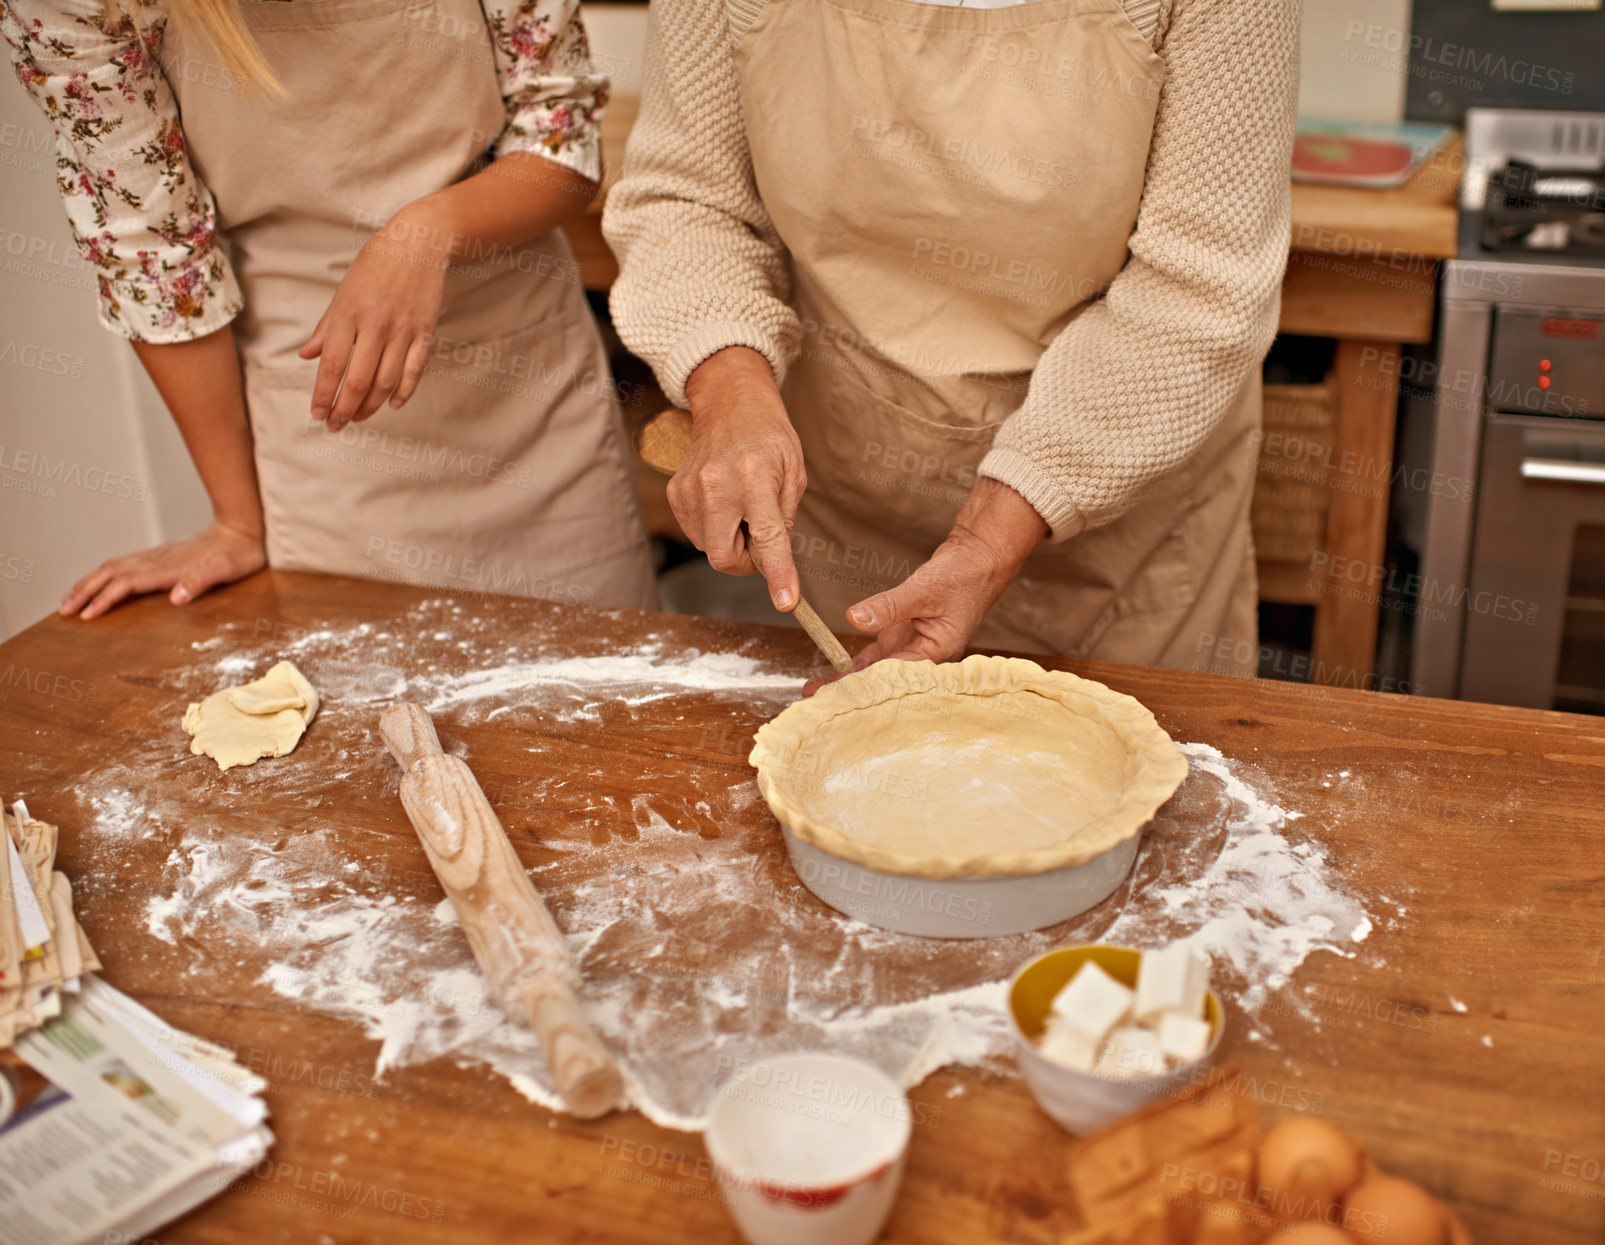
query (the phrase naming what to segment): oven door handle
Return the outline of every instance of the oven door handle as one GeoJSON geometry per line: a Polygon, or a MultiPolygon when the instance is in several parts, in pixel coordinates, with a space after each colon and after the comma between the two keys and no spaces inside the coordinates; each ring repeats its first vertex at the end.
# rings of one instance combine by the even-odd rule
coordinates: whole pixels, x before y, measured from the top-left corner
{"type": "Polygon", "coordinates": [[[1523,457],[1520,468],[1520,475],[1525,479],[1548,480],[1605,486],[1605,464],[1593,464],[1561,459],[1523,457]]]}

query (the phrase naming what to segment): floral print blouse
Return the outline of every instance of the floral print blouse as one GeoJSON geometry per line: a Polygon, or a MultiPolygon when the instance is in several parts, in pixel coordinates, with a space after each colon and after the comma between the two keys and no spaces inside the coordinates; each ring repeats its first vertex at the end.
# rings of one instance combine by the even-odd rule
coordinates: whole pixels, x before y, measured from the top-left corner
{"type": "MultiPolygon", "coordinates": [[[[79,248],[97,274],[100,320],[110,331],[134,340],[160,344],[197,338],[221,328],[238,314],[244,303],[218,232],[215,203],[190,162],[176,100],[158,59],[167,15],[153,4],[143,10],[147,38],[142,45],[130,20],[96,0],[0,0],[0,33],[9,45],[17,76],[55,129],[57,180],[79,248]]],[[[538,153],[598,181],[601,175],[599,119],[607,98],[607,80],[594,68],[577,0],[481,0],[508,119],[493,148],[496,157],[523,150],[538,153]]]]}

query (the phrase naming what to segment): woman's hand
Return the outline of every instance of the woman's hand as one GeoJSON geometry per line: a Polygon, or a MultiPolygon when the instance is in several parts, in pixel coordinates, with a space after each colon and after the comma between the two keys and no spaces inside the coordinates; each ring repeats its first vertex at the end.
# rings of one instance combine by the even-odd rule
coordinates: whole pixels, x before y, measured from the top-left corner
{"type": "Polygon", "coordinates": [[[266,564],[262,534],[238,530],[215,520],[200,535],[110,560],[79,581],[61,602],[60,612],[64,617],[77,613],[85,620],[96,618],[130,595],[170,589],[169,599],[176,605],[185,604],[214,586],[230,583],[263,568],[266,564]]]}
{"type": "MultiPolygon", "coordinates": [[[[1010,487],[989,478],[981,478],[962,507],[949,534],[930,559],[898,586],[862,601],[847,610],[848,621],[861,632],[878,632],[877,639],[854,657],[855,672],[881,659],[948,661],[959,659],[987,612],[1015,578],[1026,559],[1050,530],[1032,506],[1010,487]]],[[[831,678],[811,681],[804,688],[809,696],[831,678]]]]}
{"type": "Polygon", "coordinates": [[[321,358],[311,402],[312,419],[326,421],[330,431],[337,431],[350,422],[368,419],[387,399],[394,410],[408,402],[423,374],[443,302],[445,275],[455,234],[425,200],[420,200],[403,209],[367,241],[347,272],[309,341],[298,352],[303,359],[321,358]]]}
{"type": "Polygon", "coordinates": [[[748,347],[732,346],[709,357],[693,371],[685,385],[693,416],[693,442],[682,467],[668,483],[668,501],[686,534],[717,570],[732,574],[748,574],[758,569],[764,576],[774,605],[783,612],[794,608],[801,590],[789,540],[806,482],[800,443],[787,415],[767,359],[748,347]]]}

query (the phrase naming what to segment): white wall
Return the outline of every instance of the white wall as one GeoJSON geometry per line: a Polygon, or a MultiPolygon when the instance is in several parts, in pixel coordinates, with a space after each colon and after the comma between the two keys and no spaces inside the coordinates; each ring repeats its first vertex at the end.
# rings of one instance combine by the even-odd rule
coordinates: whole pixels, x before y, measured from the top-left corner
{"type": "Polygon", "coordinates": [[[185,531],[208,514],[203,493],[168,417],[126,343],[98,327],[92,273],[78,259],[55,183],[53,139],[47,123],[9,71],[0,90],[0,371],[0,636],[13,634],[53,610],[69,586],[108,557],[185,531]]]}
{"type": "MultiPolygon", "coordinates": [[[[640,93],[646,36],[647,8],[645,3],[605,3],[582,6],[582,15],[595,59],[612,80],[612,90],[617,93],[640,93]]],[[[618,160],[623,153],[612,153],[610,160],[618,160]]]]}
{"type": "Polygon", "coordinates": [[[1397,121],[1403,118],[1406,83],[1406,61],[1411,13],[1410,0],[1307,0],[1302,9],[1300,116],[1352,121],[1397,121]]]}
{"type": "MultiPolygon", "coordinates": [[[[1405,60],[1402,52],[1390,53],[1385,49],[1407,47],[1410,24],[1410,0],[1312,0],[1303,7],[1300,115],[1342,120],[1395,121],[1402,118],[1405,98],[1405,60]]],[[[613,76],[615,92],[639,92],[646,31],[646,4],[591,4],[583,10],[594,53],[613,76]]]]}

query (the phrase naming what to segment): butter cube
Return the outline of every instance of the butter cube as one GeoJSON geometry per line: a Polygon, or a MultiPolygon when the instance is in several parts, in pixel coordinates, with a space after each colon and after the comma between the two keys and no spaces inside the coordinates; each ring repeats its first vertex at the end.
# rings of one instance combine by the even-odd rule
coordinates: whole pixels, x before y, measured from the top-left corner
{"type": "Polygon", "coordinates": [[[1104,1046],[1095,1069],[1097,1075],[1113,1079],[1139,1079],[1166,1075],[1168,1070],[1158,1036],[1150,1030],[1134,1027],[1123,1027],[1113,1031],[1104,1046]]]}
{"type": "Polygon", "coordinates": [[[1165,1011],[1175,1011],[1185,1016],[1202,1018],[1208,985],[1208,961],[1187,942],[1178,942],[1168,947],[1143,953],[1140,962],[1134,1010],[1133,1014],[1139,1022],[1154,1022],[1165,1011]]]}
{"type": "Polygon", "coordinates": [[[1043,1057],[1061,1066],[1085,1073],[1091,1073],[1096,1063],[1099,1046],[1098,1042],[1085,1036],[1081,1031],[1061,1018],[1053,1018],[1038,1043],[1038,1049],[1043,1057]]]}
{"type": "Polygon", "coordinates": [[[1173,1011],[1166,1011],[1160,1015],[1157,1031],[1160,1046],[1165,1056],[1180,1065],[1193,1063],[1205,1054],[1212,1036],[1211,1027],[1207,1020],[1173,1011]]]}
{"type": "Polygon", "coordinates": [[[1134,997],[1132,990],[1113,978],[1089,959],[1081,967],[1073,979],[1055,996],[1050,1009],[1050,1024],[1054,1017],[1077,1030],[1095,1046],[1115,1027],[1127,1018],[1134,997]]]}

